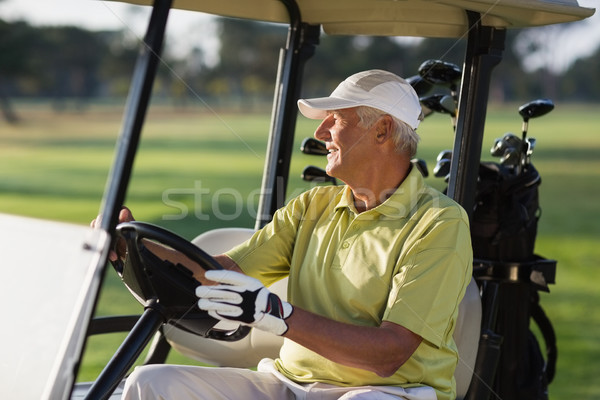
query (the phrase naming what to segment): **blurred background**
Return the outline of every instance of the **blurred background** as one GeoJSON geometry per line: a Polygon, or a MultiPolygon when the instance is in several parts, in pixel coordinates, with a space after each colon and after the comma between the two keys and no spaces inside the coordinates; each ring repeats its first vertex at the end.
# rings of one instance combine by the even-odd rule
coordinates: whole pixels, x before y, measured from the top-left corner
{"type": "MultiPolygon", "coordinates": [[[[134,64],[148,20],[149,8],[118,3],[87,0],[0,0],[0,212],[88,225],[99,210],[119,131],[134,64]]],[[[286,41],[286,26],[256,23],[173,10],[169,19],[166,43],[126,199],[136,218],[166,227],[189,239],[209,229],[228,226],[253,227],[265,156],[279,51],[286,41]]],[[[596,288],[600,277],[600,131],[600,12],[587,20],[560,25],[508,31],[503,60],[493,71],[482,158],[491,160],[489,147],[507,131],[520,135],[522,122],[517,110],[520,105],[538,98],[551,98],[556,107],[549,115],[530,121],[528,134],[538,139],[532,160],[541,175],[540,202],[542,210],[535,252],[558,261],[556,284],[540,298],[557,332],[559,353],[556,379],[550,386],[550,399],[600,399],[600,346],[600,291],[596,288]]],[[[440,59],[462,66],[465,44],[463,39],[332,37],[323,34],[315,55],[306,65],[303,96],[328,95],[343,78],[362,69],[384,68],[405,77],[416,75],[419,65],[427,59],[440,59]]],[[[452,148],[453,134],[450,116],[434,113],[421,124],[418,131],[422,139],[417,156],[428,163],[430,174],[439,151],[452,148]]],[[[300,153],[301,139],[311,136],[318,123],[299,116],[287,198],[296,195],[315,184],[301,180],[301,172],[306,165],[325,166],[325,159],[300,153]]],[[[138,313],[142,310],[109,268],[95,315],[138,313]]],[[[78,380],[94,380],[124,337],[90,339],[78,380]]],[[[443,180],[429,176],[426,182],[443,191],[445,184],[443,180]]],[[[174,354],[169,362],[194,363],[174,354]]],[[[579,0],[582,6],[597,7],[597,1],[579,0]]]]}
{"type": "MultiPolygon", "coordinates": [[[[8,121],[18,121],[19,113],[13,102],[22,99],[48,99],[57,111],[70,107],[83,108],[90,102],[114,100],[125,96],[132,67],[149,13],[149,8],[113,2],[65,0],[42,2],[35,0],[0,0],[0,97],[3,116],[8,121]]],[[[198,101],[219,105],[224,102],[245,107],[254,107],[271,101],[277,61],[277,50],[283,43],[287,30],[284,26],[218,18],[202,14],[175,10],[171,14],[162,66],[157,83],[155,97],[182,107],[198,101]]],[[[587,102],[597,100],[600,92],[599,66],[600,14],[576,23],[509,31],[503,62],[495,69],[491,102],[508,102],[542,96],[551,98],[558,102],[587,102]]],[[[372,66],[391,70],[402,76],[411,76],[425,59],[434,58],[461,64],[464,56],[464,40],[406,38],[324,37],[316,55],[309,63],[304,95],[325,94],[333,88],[341,77],[372,66]]],[[[596,2],[587,0],[579,3],[591,6],[596,2]]]]}

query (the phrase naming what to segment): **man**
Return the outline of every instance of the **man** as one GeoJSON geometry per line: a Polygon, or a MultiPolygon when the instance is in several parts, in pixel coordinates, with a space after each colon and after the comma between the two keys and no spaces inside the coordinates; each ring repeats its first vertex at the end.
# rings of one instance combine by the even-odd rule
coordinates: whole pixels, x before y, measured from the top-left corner
{"type": "Polygon", "coordinates": [[[340,84],[329,97],[298,101],[299,109],[306,117],[322,120],[314,135],[328,146],[326,173],[345,182],[346,186],[317,187],[301,195],[276,212],[272,221],[245,243],[218,257],[225,271],[194,272],[199,279],[215,281],[217,286],[203,285],[198,288],[199,306],[217,319],[233,320],[283,336],[285,340],[278,360],[263,360],[256,371],[228,368],[209,368],[159,365],[138,368],[127,381],[124,399],[235,399],[452,399],[455,391],[453,373],[459,357],[452,337],[459,304],[471,276],[472,255],[467,215],[456,203],[426,185],[410,161],[415,156],[418,139],[415,130],[423,116],[417,95],[406,81],[387,71],[371,70],[353,75],[340,84]],[[282,301],[264,287],[288,275],[288,302],[282,301]]]}

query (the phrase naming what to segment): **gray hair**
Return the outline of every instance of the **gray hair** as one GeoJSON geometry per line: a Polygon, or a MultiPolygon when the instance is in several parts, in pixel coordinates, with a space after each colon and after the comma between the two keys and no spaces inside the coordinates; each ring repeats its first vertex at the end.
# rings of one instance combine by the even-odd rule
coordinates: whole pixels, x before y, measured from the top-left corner
{"type": "MultiPolygon", "coordinates": [[[[419,135],[409,125],[397,118],[390,115],[393,122],[393,140],[398,153],[406,152],[411,159],[416,155],[418,142],[420,141],[419,135]]],[[[358,116],[362,127],[369,128],[381,117],[388,114],[378,109],[366,106],[359,106],[356,110],[358,116]]],[[[419,119],[422,120],[422,113],[419,119]]]]}

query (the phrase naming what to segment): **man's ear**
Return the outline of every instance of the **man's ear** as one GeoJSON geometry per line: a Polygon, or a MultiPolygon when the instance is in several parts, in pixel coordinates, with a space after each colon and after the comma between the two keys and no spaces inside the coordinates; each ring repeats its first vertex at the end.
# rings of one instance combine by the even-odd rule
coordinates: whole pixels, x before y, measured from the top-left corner
{"type": "Polygon", "coordinates": [[[392,138],[393,121],[390,115],[385,115],[377,121],[375,128],[376,139],[377,143],[384,143],[392,138]]]}

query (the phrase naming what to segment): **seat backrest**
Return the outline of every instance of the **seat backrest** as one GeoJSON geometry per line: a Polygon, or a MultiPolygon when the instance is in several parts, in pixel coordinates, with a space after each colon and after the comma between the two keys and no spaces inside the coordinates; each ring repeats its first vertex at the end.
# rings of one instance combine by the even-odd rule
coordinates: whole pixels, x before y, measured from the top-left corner
{"type": "MultiPolygon", "coordinates": [[[[243,339],[235,342],[226,342],[203,338],[170,326],[165,332],[165,336],[173,348],[190,358],[218,366],[254,368],[263,357],[276,358],[283,341],[281,337],[255,329],[243,339]]],[[[454,336],[459,351],[459,360],[455,373],[457,389],[457,399],[462,399],[465,395],[469,386],[473,373],[480,335],[481,313],[481,302],[478,287],[472,278],[460,306],[454,336]]],[[[211,255],[221,254],[238,244],[250,238],[255,230],[244,228],[221,228],[204,233],[195,238],[192,242],[211,255]]],[[[272,285],[269,289],[283,299],[287,299],[287,277],[272,285]]],[[[229,325],[218,323],[215,328],[234,329],[229,325]]]]}
{"type": "Polygon", "coordinates": [[[472,378],[478,349],[481,328],[482,308],[478,286],[472,277],[471,281],[467,287],[464,297],[459,306],[459,310],[454,335],[453,335],[458,349],[459,359],[454,375],[456,381],[457,399],[463,399],[467,392],[472,378]]]}

